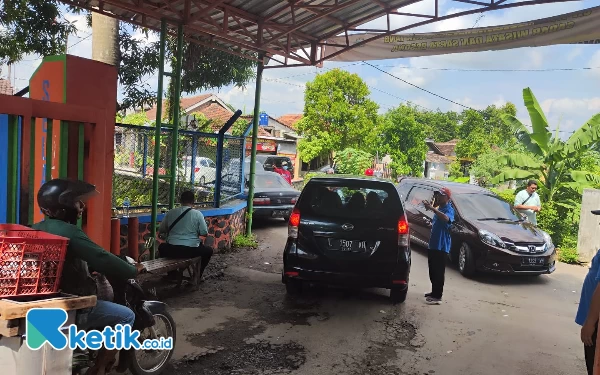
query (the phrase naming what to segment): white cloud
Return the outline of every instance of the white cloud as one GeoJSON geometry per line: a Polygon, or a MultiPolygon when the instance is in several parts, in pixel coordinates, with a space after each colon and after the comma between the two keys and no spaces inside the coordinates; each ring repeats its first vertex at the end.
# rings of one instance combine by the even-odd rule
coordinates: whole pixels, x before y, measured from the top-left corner
{"type": "Polygon", "coordinates": [[[562,131],[561,137],[568,137],[568,132],[574,131],[578,128],[593,115],[600,112],[600,97],[582,98],[573,98],[566,97],[562,98],[554,98],[543,100],[540,104],[546,115],[549,122],[550,129],[554,130],[558,128],[562,131]]]}
{"type": "Polygon", "coordinates": [[[541,105],[545,112],[552,112],[564,114],[576,114],[582,111],[593,111],[600,112],[600,97],[594,97],[592,98],[584,98],[580,99],[570,98],[548,99],[544,100],[541,105]]]}
{"type": "MultiPolygon", "coordinates": [[[[410,67],[406,65],[399,65],[392,68],[387,72],[406,81],[421,87],[425,86],[434,79],[437,74],[437,72],[433,70],[426,70],[410,69],[410,67]]],[[[414,89],[413,87],[401,81],[396,79],[392,79],[395,84],[404,89],[414,89]]],[[[392,78],[386,75],[382,78],[388,79],[386,78],[392,78]]]]}
{"type": "Polygon", "coordinates": [[[570,62],[574,60],[578,57],[583,54],[583,50],[584,51],[582,47],[578,46],[578,47],[573,48],[569,54],[568,53],[567,60],[570,61],[570,62]]]}
{"type": "MultiPolygon", "coordinates": [[[[588,67],[595,68],[600,68],[600,50],[599,50],[592,56],[588,65],[588,67]]],[[[594,77],[600,78],[600,69],[591,69],[590,74],[594,77]]]]}
{"type": "Polygon", "coordinates": [[[501,107],[508,103],[507,102],[504,98],[503,96],[500,96],[492,102],[492,105],[495,105],[497,107],[501,107]]]}

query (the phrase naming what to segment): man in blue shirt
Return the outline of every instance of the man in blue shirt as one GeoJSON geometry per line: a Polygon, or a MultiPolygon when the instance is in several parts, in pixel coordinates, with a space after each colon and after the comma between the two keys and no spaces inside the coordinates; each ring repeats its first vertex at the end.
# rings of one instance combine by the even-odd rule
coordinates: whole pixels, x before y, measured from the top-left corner
{"type": "MultiPolygon", "coordinates": [[[[598,285],[600,280],[600,249],[592,260],[589,270],[582,287],[580,301],[575,321],[578,325],[582,326],[581,331],[581,339],[584,344],[584,350],[587,370],[589,375],[593,375],[593,369],[595,357],[598,320],[600,312],[600,286],[598,285]]],[[[600,211],[594,211],[593,214],[600,214],[600,211]]]]}
{"type": "Polygon", "coordinates": [[[450,227],[454,220],[454,208],[450,202],[451,196],[451,191],[447,188],[443,188],[434,193],[434,203],[423,201],[426,210],[432,210],[434,214],[428,249],[428,258],[429,274],[432,285],[432,292],[425,294],[427,304],[441,304],[445,278],[445,268],[447,255],[450,251],[451,245],[450,227]]]}

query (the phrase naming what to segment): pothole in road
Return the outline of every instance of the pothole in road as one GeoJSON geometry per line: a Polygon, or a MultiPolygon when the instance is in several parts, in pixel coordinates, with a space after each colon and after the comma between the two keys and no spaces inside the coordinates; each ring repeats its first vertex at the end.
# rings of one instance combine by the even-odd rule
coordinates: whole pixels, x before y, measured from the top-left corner
{"type": "Polygon", "coordinates": [[[357,367],[355,375],[371,374],[384,375],[415,375],[421,373],[410,369],[402,369],[397,367],[390,363],[398,357],[398,350],[405,350],[414,352],[425,344],[425,338],[419,333],[416,325],[408,321],[395,319],[393,316],[382,320],[383,326],[382,337],[377,340],[373,340],[372,345],[366,350],[365,357],[357,367]]]}
{"type": "Polygon", "coordinates": [[[263,375],[280,374],[286,374],[299,368],[306,361],[306,352],[304,347],[294,342],[287,342],[278,344],[252,338],[265,331],[265,326],[259,324],[237,319],[231,319],[225,324],[200,334],[187,335],[186,340],[197,348],[193,353],[187,355],[179,361],[173,363],[173,373],[178,374],[216,375],[235,374],[263,375]]]}
{"type": "Polygon", "coordinates": [[[235,374],[262,375],[287,374],[301,367],[306,360],[306,353],[304,347],[293,342],[282,344],[272,344],[265,341],[260,341],[250,344],[242,342],[236,347],[219,347],[202,356],[186,359],[173,364],[174,373],[192,373],[198,375],[226,375],[235,374]]]}

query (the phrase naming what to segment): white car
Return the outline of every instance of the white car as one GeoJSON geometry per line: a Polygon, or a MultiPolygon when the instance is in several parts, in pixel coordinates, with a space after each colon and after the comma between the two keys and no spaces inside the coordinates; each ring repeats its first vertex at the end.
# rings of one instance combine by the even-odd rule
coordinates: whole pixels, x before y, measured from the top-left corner
{"type": "Polygon", "coordinates": [[[193,167],[194,171],[192,176],[192,156],[185,156],[182,161],[184,166],[179,168],[179,174],[185,176],[186,181],[202,185],[209,183],[214,183],[216,176],[216,163],[207,157],[196,157],[193,167]]]}

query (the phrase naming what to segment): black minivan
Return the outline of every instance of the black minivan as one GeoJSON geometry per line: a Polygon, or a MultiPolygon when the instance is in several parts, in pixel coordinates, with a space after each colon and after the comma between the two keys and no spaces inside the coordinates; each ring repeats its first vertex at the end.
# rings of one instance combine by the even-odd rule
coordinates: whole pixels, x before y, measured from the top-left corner
{"type": "Polygon", "coordinates": [[[300,293],[305,282],[369,288],[373,287],[390,289],[390,297],[393,303],[403,302],[407,296],[411,259],[408,224],[398,192],[392,182],[366,177],[313,177],[304,188],[290,216],[288,228],[288,239],[284,250],[282,280],[289,294],[300,293]]]}

